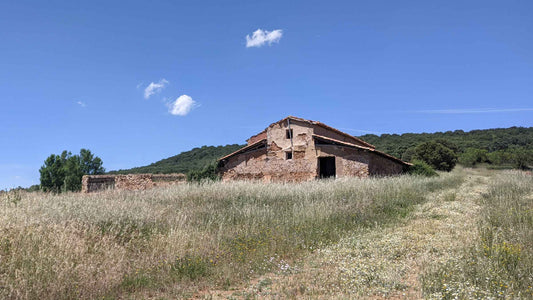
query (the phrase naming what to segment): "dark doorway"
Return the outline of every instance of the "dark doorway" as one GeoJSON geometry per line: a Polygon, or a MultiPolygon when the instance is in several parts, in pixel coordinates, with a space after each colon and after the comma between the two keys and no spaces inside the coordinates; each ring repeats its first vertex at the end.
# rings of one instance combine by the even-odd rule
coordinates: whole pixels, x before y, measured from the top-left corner
{"type": "Polygon", "coordinates": [[[336,176],[335,157],[319,157],[318,159],[319,177],[322,178],[334,177],[336,176]]]}

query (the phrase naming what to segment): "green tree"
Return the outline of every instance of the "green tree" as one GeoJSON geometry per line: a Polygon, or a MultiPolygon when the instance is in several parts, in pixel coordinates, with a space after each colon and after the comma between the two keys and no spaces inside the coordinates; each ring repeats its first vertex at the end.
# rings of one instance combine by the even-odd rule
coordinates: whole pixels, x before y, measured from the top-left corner
{"type": "Polygon", "coordinates": [[[520,147],[513,147],[508,150],[509,155],[509,159],[512,164],[514,168],[525,170],[529,169],[529,168],[528,164],[533,163],[533,151],[520,147]]]}
{"type": "Polygon", "coordinates": [[[80,158],[77,154],[73,156],[69,156],[66,160],[64,166],[65,172],[65,176],[63,188],[63,191],[77,191],[81,190],[81,179],[84,174],[82,170],[80,162],[80,158]]]}
{"type": "Polygon", "coordinates": [[[437,170],[447,171],[451,171],[457,163],[457,154],[451,149],[440,143],[436,141],[430,141],[418,145],[415,149],[415,154],[414,158],[425,162],[437,170]]]}
{"type": "Polygon", "coordinates": [[[488,151],[483,149],[471,148],[467,148],[464,152],[460,154],[458,159],[459,163],[465,166],[472,167],[479,163],[483,163],[489,161],[487,157],[488,151]]]}
{"type": "Polygon", "coordinates": [[[77,191],[81,190],[81,180],[83,175],[87,174],[91,175],[98,174],[102,174],[106,171],[102,166],[102,161],[99,157],[95,157],[88,149],[80,149],[80,155],[72,155],[72,152],[63,151],[61,155],[51,155],[45,160],[45,164],[40,168],[40,186],[43,191],[59,192],[64,191],[77,191]]]}
{"type": "Polygon", "coordinates": [[[411,147],[407,149],[406,150],[402,155],[401,159],[406,162],[411,162],[416,154],[415,147],[411,147]]]}
{"type": "Polygon", "coordinates": [[[105,169],[103,168],[103,164],[102,160],[98,157],[96,157],[92,154],[90,150],[86,149],[81,149],[79,157],[79,163],[82,173],[88,175],[96,175],[105,173],[105,169]]]}
{"type": "Polygon", "coordinates": [[[63,185],[65,176],[64,163],[62,157],[58,155],[52,154],[45,161],[43,166],[39,169],[40,175],[40,185],[42,190],[48,192],[53,192],[57,193],[60,192],[63,185]]]}

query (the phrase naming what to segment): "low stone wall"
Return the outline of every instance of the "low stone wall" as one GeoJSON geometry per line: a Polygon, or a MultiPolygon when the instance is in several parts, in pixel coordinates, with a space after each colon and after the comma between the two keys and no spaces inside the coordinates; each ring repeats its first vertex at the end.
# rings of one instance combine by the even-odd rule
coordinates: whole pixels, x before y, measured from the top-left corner
{"type": "Polygon", "coordinates": [[[82,192],[87,193],[112,189],[121,190],[143,190],[155,187],[164,186],[183,183],[186,182],[186,176],[183,174],[129,174],[125,175],[84,175],[82,178],[82,192]]]}

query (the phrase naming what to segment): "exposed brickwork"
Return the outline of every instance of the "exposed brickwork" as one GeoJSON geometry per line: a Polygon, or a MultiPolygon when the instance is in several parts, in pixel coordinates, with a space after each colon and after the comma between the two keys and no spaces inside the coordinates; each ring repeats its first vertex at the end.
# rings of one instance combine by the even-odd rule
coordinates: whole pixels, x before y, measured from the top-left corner
{"type": "Polygon", "coordinates": [[[82,192],[86,193],[106,190],[110,189],[123,190],[143,190],[155,187],[163,186],[182,183],[186,181],[186,176],[183,174],[129,174],[127,175],[84,175],[82,178],[82,192]]]}
{"type": "Polygon", "coordinates": [[[378,151],[371,145],[355,137],[348,135],[319,122],[310,121],[293,117],[289,117],[272,124],[262,132],[248,139],[249,145],[262,141],[266,143],[266,147],[248,151],[244,149],[221,159],[218,170],[224,180],[256,179],[268,182],[277,181],[306,181],[319,177],[320,169],[318,162],[320,157],[335,157],[335,173],[336,177],[350,176],[365,177],[375,175],[389,175],[400,174],[408,164],[394,157],[378,151]],[[289,128],[293,131],[292,139],[288,138],[286,133],[289,128]]]}

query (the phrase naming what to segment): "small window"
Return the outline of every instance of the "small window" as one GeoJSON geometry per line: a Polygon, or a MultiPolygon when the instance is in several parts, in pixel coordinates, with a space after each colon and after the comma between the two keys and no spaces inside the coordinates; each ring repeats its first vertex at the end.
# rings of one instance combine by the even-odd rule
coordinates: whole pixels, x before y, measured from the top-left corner
{"type": "Polygon", "coordinates": [[[292,159],[292,152],[285,152],[286,159],[288,160],[292,159]]]}
{"type": "Polygon", "coordinates": [[[286,129],[286,139],[291,139],[293,136],[293,130],[291,129],[286,129]]]}

